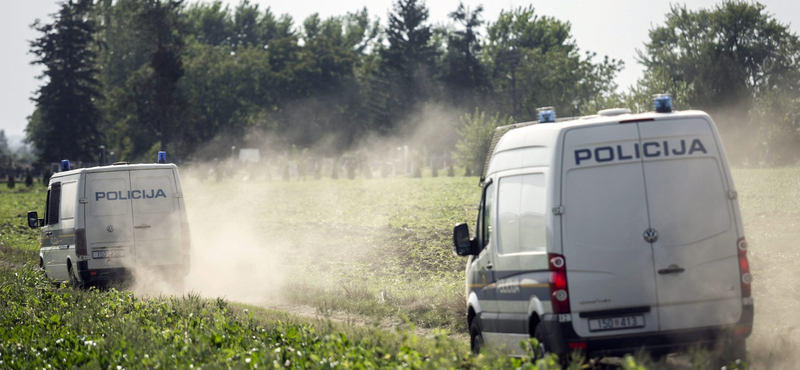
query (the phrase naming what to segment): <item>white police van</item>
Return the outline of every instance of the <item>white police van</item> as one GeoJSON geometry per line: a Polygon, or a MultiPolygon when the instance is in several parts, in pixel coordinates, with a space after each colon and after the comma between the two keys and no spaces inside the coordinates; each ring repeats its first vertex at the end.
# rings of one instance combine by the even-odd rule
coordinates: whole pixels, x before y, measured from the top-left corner
{"type": "Polygon", "coordinates": [[[166,153],[159,152],[159,164],[134,164],[120,163],[109,166],[70,170],[68,161],[62,161],[62,171],[53,175],[49,181],[44,218],[39,219],[37,212],[28,212],[28,225],[32,228],[40,228],[40,265],[48,277],[58,281],[67,281],[75,285],[97,285],[115,281],[129,280],[139,273],[157,274],[180,287],[190,268],[189,255],[190,243],[189,230],[177,166],[166,163],[166,153]]]}
{"type": "Polygon", "coordinates": [[[467,320],[474,352],[485,344],[520,352],[520,341],[533,337],[539,339],[541,350],[562,355],[577,349],[592,357],[632,353],[642,348],[657,356],[695,346],[713,348],[720,358],[741,358],[752,327],[754,309],[746,244],[735,190],[720,138],[711,117],[700,111],[672,112],[669,96],[657,96],[653,113],[633,114],[621,109],[601,111],[597,115],[556,122],[553,110],[540,111],[540,122],[498,127],[482,181],[483,193],[474,237],[470,238],[466,223],[454,228],[455,253],[469,257],[466,272],[467,320]]]}

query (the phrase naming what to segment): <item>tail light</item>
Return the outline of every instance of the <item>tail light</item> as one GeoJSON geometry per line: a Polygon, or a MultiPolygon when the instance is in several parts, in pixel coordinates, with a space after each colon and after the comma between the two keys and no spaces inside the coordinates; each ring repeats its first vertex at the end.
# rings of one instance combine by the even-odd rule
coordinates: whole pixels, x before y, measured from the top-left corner
{"type": "Polygon", "coordinates": [[[572,350],[583,350],[585,351],[588,347],[587,342],[583,341],[579,341],[577,342],[568,342],[568,347],[572,350]]]}
{"type": "Polygon", "coordinates": [[[570,306],[567,281],[566,268],[565,260],[563,256],[558,254],[549,253],[548,256],[549,262],[550,280],[549,284],[553,313],[560,314],[570,313],[570,306]]]}
{"type": "Polygon", "coordinates": [[[751,297],[751,290],[752,276],[750,272],[749,263],[747,257],[747,251],[748,245],[744,237],[738,239],[737,244],[738,253],[738,257],[740,272],[740,278],[742,297],[751,297]]]}
{"type": "Polygon", "coordinates": [[[86,256],[88,255],[85,229],[75,229],[75,252],[77,256],[86,256]]]}
{"type": "Polygon", "coordinates": [[[187,223],[182,223],[181,226],[182,248],[186,251],[190,250],[191,248],[191,244],[190,233],[189,224],[187,223]]]}

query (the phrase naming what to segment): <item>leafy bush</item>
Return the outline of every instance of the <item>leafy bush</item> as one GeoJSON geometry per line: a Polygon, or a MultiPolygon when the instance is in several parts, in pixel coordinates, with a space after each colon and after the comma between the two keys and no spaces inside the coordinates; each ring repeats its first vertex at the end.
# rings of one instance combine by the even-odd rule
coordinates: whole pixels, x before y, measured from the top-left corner
{"type": "Polygon", "coordinates": [[[460,137],[459,141],[456,145],[456,153],[457,157],[466,168],[466,176],[470,176],[481,172],[486,158],[495,128],[500,126],[512,124],[514,121],[512,117],[502,116],[498,113],[488,118],[485,111],[481,112],[477,107],[473,114],[466,114],[461,117],[462,125],[457,128],[457,132],[460,137]]]}
{"type": "Polygon", "coordinates": [[[436,332],[432,339],[424,339],[410,333],[407,327],[399,329],[396,333],[366,330],[345,332],[329,323],[321,325],[298,321],[289,317],[287,321],[264,319],[266,310],[234,307],[222,299],[204,299],[193,293],[179,298],[138,298],[133,293],[114,289],[81,291],[54,285],[39,272],[32,263],[21,268],[0,270],[0,367],[7,369],[51,368],[267,368],[280,367],[294,369],[365,368],[393,368],[426,369],[486,367],[502,368],[556,369],[556,362],[550,358],[537,361],[489,353],[485,356],[475,357],[466,351],[462,343],[448,339],[445,332],[436,332]]]}

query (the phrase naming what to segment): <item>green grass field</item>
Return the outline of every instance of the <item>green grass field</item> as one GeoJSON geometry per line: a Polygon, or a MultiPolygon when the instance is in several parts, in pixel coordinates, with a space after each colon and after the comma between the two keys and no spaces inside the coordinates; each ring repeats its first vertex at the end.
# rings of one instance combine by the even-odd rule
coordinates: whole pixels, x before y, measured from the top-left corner
{"type": "MultiPolygon", "coordinates": [[[[40,187],[32,191],[0,190],[0,221],[3,225],[0,252],[0,368],[64,367],[111,368],[185,368],[316,367],[507,368],[534,364],[492,353],[476,358],[467,353],[463,280],[464,260],[451,252],[451,228],[457,222],[474,222],[479,193],[476,178],[458,177],[338,180],[201,182],[184,170],[183,179],[193,238],[193,264],[183,297],[162,297],[146,287],[134,287],[133,291],[77,291],[47,283],[35,269],[37,242],[34,231],[24,227],[26,210],[43,211],[44,193],[40,187]]],[[[795,368],[800,359],[800,316],[795,312],[800,305],[798,251],[800,212],[800,168],[780,169],[736,169],[734,173],[750,248],[756,313],[754,332],[748,343],[751,369],[795,368]]],[[[649,368],[703,368],[700,361],[657,363],[631,358],[623,360],[622,368],[636,368],[643,363],[649,368]]]]}

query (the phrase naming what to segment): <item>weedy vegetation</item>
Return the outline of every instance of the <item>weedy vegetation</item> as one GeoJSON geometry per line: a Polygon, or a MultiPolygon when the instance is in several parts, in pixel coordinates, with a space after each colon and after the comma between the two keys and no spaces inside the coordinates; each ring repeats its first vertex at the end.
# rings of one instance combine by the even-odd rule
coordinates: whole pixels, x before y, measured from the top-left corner
{"type": "MultiPolygon", "coordinates": [[[[521,368],[554,369],[562,366],[553,356],[533,362],[532,343],[523,343],[530,357],[511,358],[493,350],[478,356],[470,355],[466,339],[463,273],[465,261],[451,253],[451,233],[453,224],[474,221],[479,193],[476,178],[448,177],[350,179],[200,182],[187,171],[184,182],[196,254],[204,253],[203,244],[219,231],[206,227],[199,219],[235,218],[236,233],[245,234],[275,259],[246,262],[281,271],[281,281],[250,281],[253,292],[272,285],[275,295],[247,299],[248,305],[203,293],[203,285],[187,278],[187,292],[180,296],[146,296],[118,288],[79,290],[50,282],[39,270],[37,231],[26,228],[25,212],[43,209],[45,193],[41,186],[0,190],[0,368],[353,368],[521,368]],[[287,306],[311,307],[314,315],[300,315],[272,309],[274,299],[287,306]]],[[[800,213],[799,169],[734,169],[750,251],[756,312],[755,330],[748,343],[749,360],[727,368],[790,369],[797,363],[800,338],[796,308],[800,306],[797,269],[800,213]]],[[[694,351],[685,356],[653,362],[640,352],[602,365],[627,369],[704,369],[705,353],[694,351]]],[[[590,368],[597,365],[575,360],[567,366],[571,369],[590,368]]],[[[225,271],[203,270],[202,275],[224,280],[225,271]]],[[[232,242],[224,247],[232,252],[246,246],[232,242]]],[[[213,256],[219,261],[229,257],[224,254],[213,256]]]]}

